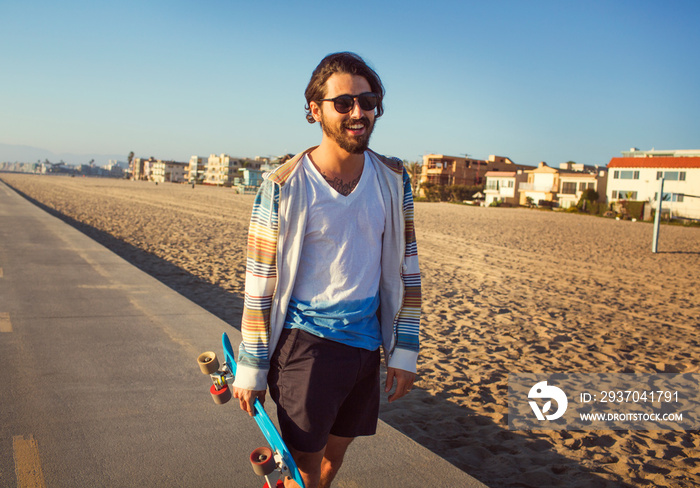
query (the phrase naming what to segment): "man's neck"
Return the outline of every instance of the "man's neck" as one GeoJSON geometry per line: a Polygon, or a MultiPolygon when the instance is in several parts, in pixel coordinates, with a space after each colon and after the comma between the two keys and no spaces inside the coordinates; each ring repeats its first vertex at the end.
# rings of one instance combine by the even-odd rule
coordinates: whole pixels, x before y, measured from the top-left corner
{"type": "Polygon", "coordinates": [[[359,181],[363,170],[365,157],[364,153],[357,154],[349,153],[339,147],[335,144],[322,144],[308,154],[311,161],[321,174],[332,187],[341,194],[347,196],[355,187],[359,181]]]}
{"type": "Polygon", "coordinates": [[[349,153],[338,146],[324,139],[321,144],[310,153],[310,158],[321,173],[326,173],[344,179],[356,177],[362,170],[364,163],[364,153],[357,154],[349,153]]]}

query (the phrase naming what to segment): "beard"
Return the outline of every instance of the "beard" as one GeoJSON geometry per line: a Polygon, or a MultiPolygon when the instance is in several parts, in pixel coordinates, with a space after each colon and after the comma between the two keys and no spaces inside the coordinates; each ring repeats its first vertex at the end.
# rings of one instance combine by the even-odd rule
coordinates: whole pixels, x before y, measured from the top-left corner
{"type": "Polygon", "coordinates": [[[320,122],[323,132],[329,137],[337,143],[340,148],[351,154],[362,154],[368,149],[369,141],[375,125],[366,117],[362,117],[358,119],[349,119],[342,121],[337,127],[328,122],[323,114],[320,122]],[[364,125],[365,131],[361,136],[355,136],[349,135],[346,131],[349,127],[360,123],[364,125]]]}

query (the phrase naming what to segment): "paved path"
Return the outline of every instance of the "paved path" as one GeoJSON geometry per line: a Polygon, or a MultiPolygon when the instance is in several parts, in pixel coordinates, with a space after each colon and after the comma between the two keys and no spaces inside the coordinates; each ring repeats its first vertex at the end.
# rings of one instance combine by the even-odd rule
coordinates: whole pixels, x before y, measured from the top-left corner
{"type": "MultiPolygon", "coordinates": [[[[254,423],[233,404],[215,406],[208,393],[209,379],[198,372],[196,356],[209,348],[221,353],[220,336],[227,331],[235,345],[240,341],[240,332],[117,256],[67,224],[36,207],[0,181],[0,487],[64,487],[87,486],[126,487],[184,486],[189,487],[262,487],[247,461],[249,452],[265,442],[254,423]]],[[[485,486],[382,422],[376,437],[355,441],[334,487],[481,487],[485,486]]],[[[274,418],[272,401],[267,406],[274,418]]]]}

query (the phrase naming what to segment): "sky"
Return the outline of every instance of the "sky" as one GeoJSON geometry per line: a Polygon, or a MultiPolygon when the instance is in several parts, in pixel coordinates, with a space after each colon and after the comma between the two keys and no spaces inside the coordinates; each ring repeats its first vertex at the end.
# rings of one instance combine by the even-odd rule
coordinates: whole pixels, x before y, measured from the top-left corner
{"type": "Polygon", "coordinates": [[[274,156],[301,151],[320,142],[320,127],[305,121],[303,92],[314,68],[327,53],[347,50],[358,53],[378,72],[386,88],[385,115],[378,120],[370,146],[378,152],[417,162],[427,152],[484,159],[492,154],[509,157],[516,163],[534,165],[543,160],[552,166],[568,161],[602,166],[632,147],[643,149],[700,149],[700,1],[536,1],[384,1],[362,2],[306,1],[74,1],[0,0],[0,147],[29,146],[45,149],[55,154],[118,155],[125,161],[130,150],[137,156],[188,161],[190,156],[226,153],[237,157],[274,156]]]}

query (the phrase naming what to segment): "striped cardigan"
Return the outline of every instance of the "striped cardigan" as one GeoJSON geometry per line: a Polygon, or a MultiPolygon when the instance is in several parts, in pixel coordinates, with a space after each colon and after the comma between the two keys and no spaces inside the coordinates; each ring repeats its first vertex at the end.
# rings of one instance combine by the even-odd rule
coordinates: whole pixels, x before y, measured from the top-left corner
{"type": "MultiPolygon", "coordinates": [[[[255,199],[248,236],[244,309],[242,323],[242,334],[235,386],[253,390],[266,389],[269,361],[280,337],[293,287],[303,243],[307,214],[306,187],[299,162],[312,148],[297,155],[266,177],[255,199]]],[[[400,160],[384,157],[369,150],[375,164],[386,211],[385,231],[382,240],[379,317],[384,351],[388,366],[415,372],[418,354],[421,298],[421,285],[414,226],[412,193],[409,176],[400,160]]]]}

